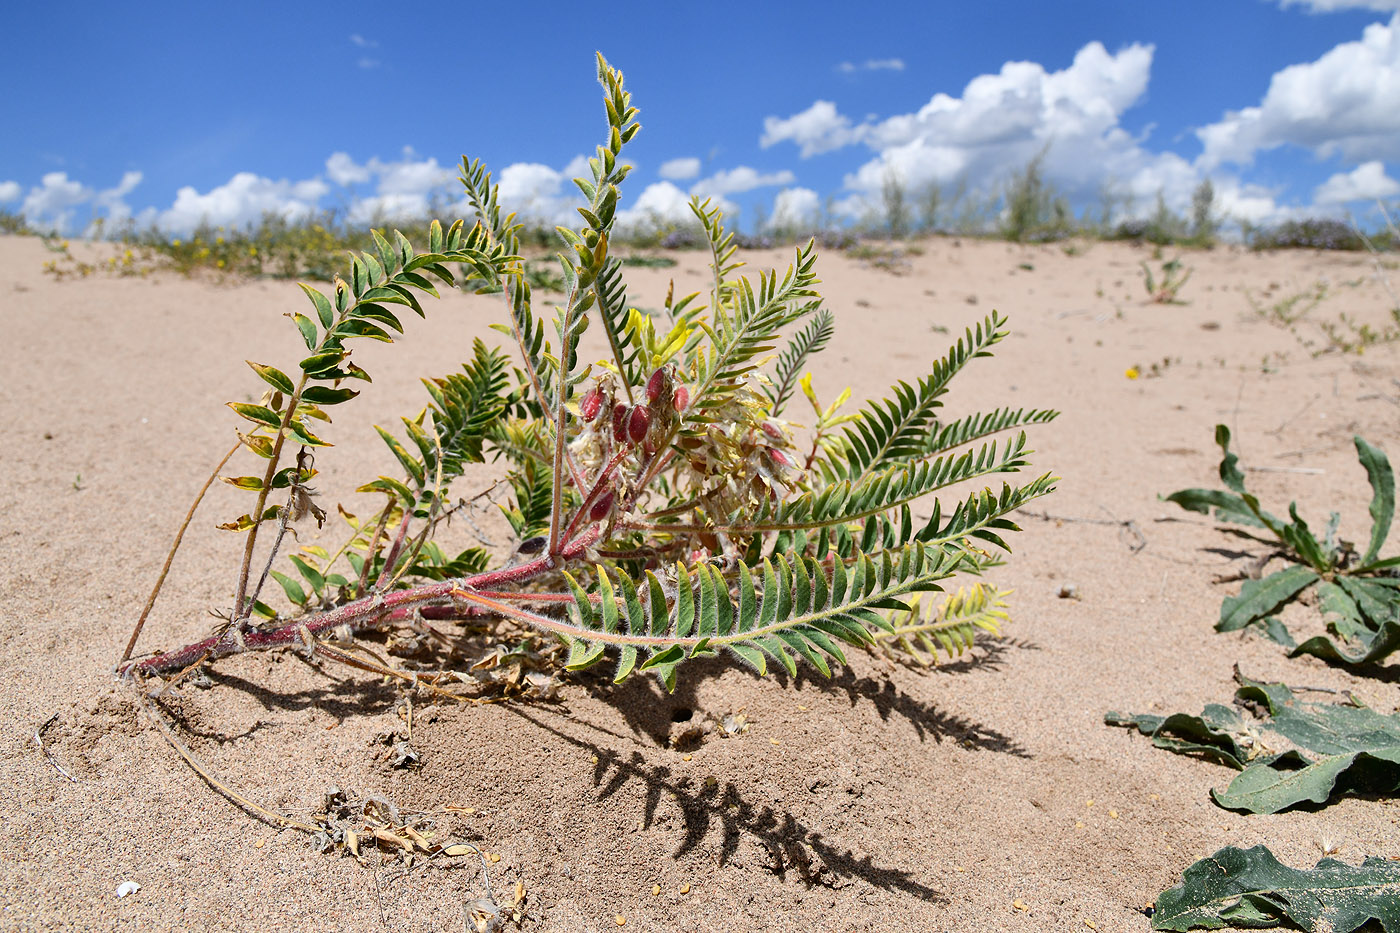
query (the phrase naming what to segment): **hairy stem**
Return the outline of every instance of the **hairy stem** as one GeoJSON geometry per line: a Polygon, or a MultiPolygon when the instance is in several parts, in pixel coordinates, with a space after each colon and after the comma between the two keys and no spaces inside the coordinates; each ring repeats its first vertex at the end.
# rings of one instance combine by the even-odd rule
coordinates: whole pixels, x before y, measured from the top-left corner
{"type": "MultiPolygon", "coordinates": [[[[527,562],[459,579],[436,582],[413,588],[386,593],[376,593],[329,610],[300,617],[277,628],[242,632],[234,628],[171,652],[129,664],[121,670],[122,676],[164,674],[183,669],[207,654],[207,661],[215,661],[234,654],[305,644],[307,636],[315,638],[340,626],[348,626],[352,631],[372,628],[385,622],[405,618],[396,610],[409,610],[420,605],[454,599],[461,592],[471,592],[480,586],[517,585],[527,582],[555,568],[556,559],[547,554],[527,562]]],[[[598,541],[602,531],[596,526],[566,544],[559,556],[565,559],[577,558],[598,541]]]]}
{"type": "Polygon", "coordinates": [[[246,596],[254,551],[263,513],[273,477],[276,473],[287,431],[309,377],[303,372],[288,401],[263,478],[262,486],[259,490],[255,508],[251,514],[254,523],[247,533],[232,615],[234,622],[246,618],[248,614],[246,596]]]}
{"type": "Polygon", "coordinates": [[[215,467],[193,500],[167,554],[164,564],[140,614],[119,663],[125,663],[130,659],[145,623],[158,597],[186,531],[193,517],[204,496],[228,461],[241,445],[241,441],[232,446],[215,467]]]}

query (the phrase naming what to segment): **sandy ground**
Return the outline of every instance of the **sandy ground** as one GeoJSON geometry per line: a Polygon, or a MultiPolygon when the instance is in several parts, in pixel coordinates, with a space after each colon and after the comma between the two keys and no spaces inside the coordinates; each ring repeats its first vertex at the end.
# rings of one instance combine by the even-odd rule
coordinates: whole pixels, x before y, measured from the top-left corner
{"type": "MultiPolygon", "coordinates": [[[[1385,712],[1400,706],[1397,663],[1360,677],[1310,659],[1288,660],[1272,642],[1213,633],[1225,587],[1211,577],[1242,567],[1244,546],[1157,495],[1215,482],[1214,423],[1231,425],[1246,465],[1319,470],[1249,474],[1266,505],[1294,497],[1316,526],[1337,508],[1345,537],[1365,540],[1369,492],[1350,440],[1358,432],[1400,459],[1400,357],[1395,346],[1313,358],[1299,340],[1318,337],[1311,320],[1381,320],[1387,303],[1366,257],[1301,253],[1258,255],[1227,248],[1184,257],[1194,271],[1180,307],[1145,304],[1139,265],[1151,248],[1092,243],[1081,250],[935,240],[892,273],[832,252],[817,265],[839,332],[816,372],[828,398],[849,383],[858,401],[923,372],[955,335],[995,308],[1009,316],[1014,335],[955,382],[950,414],[1012,404],[1060,409],[1059,421],[1032,431],[1035,465],[1064,479],[1035,509],[1078,522],[1025,518],[1012,560],[994,579],[1015,592],[1008,636],[927,674],[859,654],[829,682],[807,670],[793,680],[708,663],[684,670],[674,696],[640,677],[619,688],[596,676],[568,680],[556,703],[418,708],[414,738],[422,766],[393,771],[374,736],[400,727],[393,688],[342,669],[314,670],[290,656],[241,657],[218,664],[212,689],[183,688],[167,703],[189,745],[237,789],[291,816],[310,814],[331,785],[438,815],[442,828],[499,856],[489,869],[498,896],[525,885],[530,930],[628,930],[1145,930],[1141,907],[1217,847],[1266,843],[1289,864],[1313,864],[1323,839],[1342,842],[1341,857],[1400,856],[1397,803],[1349,798],[1320,811],[1249,817],[1218,809],[1207,796],[1234,772],[1154,749],[1144,737],[1102,725],[1104,711],[1190,711],[1231,698],[1233,665],[1255,678],[1350,690],[1385,712]],[[753,722],[747,733],[682,752],[666,746],[672,719],[741,711],[753,722]],[[1323,282],[1327,296],[1293,334],[1260,318],[1248,298],[1267,306],[1323,282]]],[[[306,835],[257,822],[212,792],[174,753],[110,673],[188,502],[232,438],[233,417],[222,405],[260,392],[244,358],[294,367],[299,339],[281,314],[304,307],[294,284],[100,278],[55,283],[39,271],[46,254],[36,239],[0,238],[0,698],[9,726],[0,738],[0,926],[23,929],[462,930],[464,902],[486,893],[474,867],[419,868],[408,875],[311,850],[306,835]],[[142,889],[119,901],[116,886],[130,879],[142,889]]],[[[494,300],[455,295],[412,323],[402,346],[356,351],[376,384],[328,430],[341,445],[320,457],[319,488],[356,511],[353,484],[391,467],[370,430],[424,404],[416,376],[449,371],[499,312],[494,300]]],[[[143,650],[170,649],[204,635],[235,583],[237,541],[212,527],[249,507],[243,495],[219,484],[195,522],[143,640],[143,650]]],[[[632,301],[656,308],[671,276],[684,291],[707,284],[701,255],[683,253],[676,269],[632,271],[632,301]]],[[[753,268],[790,259],[777,251],[746,256],[753,268]]],[[[1315,614],[1299,607],[1288,617],[1304,632],[1315,614]]]]}

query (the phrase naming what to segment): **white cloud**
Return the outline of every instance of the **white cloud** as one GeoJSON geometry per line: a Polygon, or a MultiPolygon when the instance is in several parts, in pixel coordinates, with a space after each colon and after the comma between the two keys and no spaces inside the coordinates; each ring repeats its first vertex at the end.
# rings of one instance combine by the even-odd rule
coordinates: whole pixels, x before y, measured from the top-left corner
{"type": "Polygon", "coordinates": [[[376,68],[381,65],[381,61],[376,59],[365,56],[358,58],[356,63],[359,68],[368,70],[376,68]]]}
{"type": "Polygon", "coordinates": [[[663,163],[658,170],[658,174],[661,178],[675,181],[686,180],[697,177],[701,170],[701,159],[693,157],[683,157],[669,160],[663,163]]]}
{"type": "Polygon", "coordinates": [[[1043,172],[1063,191],[1081,203],[1093,200],[1104,177],[1110,177],[1135,196],[1153,196],[1159,186],[1171,186],[1171,196],[1187,203],[1197,178],[1189,163],[1173,155],[1150,153],[1118,124],[1123,114],[1146,93],[1154,51],[1151,45],[1132,44],[1111,55],[1101,43],[1083,45],[1067,68],[1052,72],[1035,62],[1008,62],[996,73],[977,76],[967,83],[959,97],[936,92],[919,111],[856,124],[822,101],[790,120],[765,122],[770,131],[780,130],[807,151],[821,151],[835,144],[862,142],[877,154],[843,179],[850,194],[834,204],[836,212],[855,218],[880,209],[886,180],[896,177],[913,196],[932,185],[964,184],[970,192],[985,195],[999,191],[1008,179],[1043,152],[1043,172]]]}
{"type": "Polygon", "coordinates": [[[775,198],[772,213],[768,220],[768,228],[773,229],[791,229],[804,232],[814,230],[820,219],[821,198],[814,190],[799,187],[783,189],[775,198]]]}
{"type": "Polygon", "coordinates": [[[1400,183],[1386,175],[1384,165],[1379,161],[1371,161],[1362,164],[1351,172],[1334,174],[1316,189],[1313,201],[1318,204],[1344,204],[1355,201],[1390,198],[1400,194],[1400,183]]]}
{"type": "Polygon", "coordinates": [[[74,180],[69,179],[65,172],[52,172],[44,175],[39,186],[32,188],[24,199],[20,211],[30,225],[39,229],[62,232],[71,228],[78,207],[88,202],[93,196],[93,190],[74,180]]]}
{"type": "Polygon", "coordinates": [[[1400,10],[1400,0],[1281,0],[1281,7],[1303,6],[1307,8],[1308,13],[1327,13],[1353,9],[1364,9],[1376,11],[1395,11],[1400,10]]]}
{"type": "Polygon", "coordinates": [[[800,156],[804,159],[858,142],[862,136],[853,126],[851,120],[838,112],[835,103],[818,99],[810,108],[786,118],[766,117],[760,144],[765,149],[784,141],[791,141],[800,146],[800,156]]]}
{"type": "Polygon", "coordinates": [[[349,38],[352,43],[361,48],[376,48],[379,44],[377,41],[368,39],[359,34],[351,34],[349,38]]]}
{"type": "Polygon", "coordinates": [[[905,66],[904,60],[897,58],[868,60],[863,63],[842,62],[836,68],[843,73],[850,74],[860,71],[881,70],[904,71],[905,66]]]}
{"type": "MultiPolygon", "coordinates": [[[[648,185],[630,206],[617,212],[616,221],[618,228],[627,231],[648,231],[675,225],[694,225],[698,223],[689,206],[690,196],[670,181],[663,181],[648,185]]],[[[730,215],[737,209],[734,204],[721,197],[712,199],[712,206],[717,206],[730,215]]]]}
{"type": "Polygon", "coordinates": [[[289,220],[302,219],[316,212],[318,200],[330,190],[320,177],[301,181],[274,180],[248,172],[236,173],[227,183],[202,194],[190,185],[179,189],[172,207],[157,214],[157,222],[162,229],[172,232],[188,232],[203,223],[229,227],[257,223],[267,213],[289,220]]]}
{"type": "Polygon", "coordinates": [[[325,165],[327,174],[332,182],[342,186],[366,182],[370,179],[371,173],[368,167],[357,164],[346,152],[335,152],[326,161],[325,165]]]}
{"type": "Polygon", "coordinates": [[[761,187],[792,184],[797,178],[789,169],[770,173],[761,173],[749,166],[740,166],[731,170],[721,171],[692,185],[690,193],[703,197],[721,197],[725,195],[741,193],[761,187]]]}
{"type": "Polygon", "coordinates": [[[12,181],[0,182],[0,203],[5,203],[19,199],[22,193],[22,188],[19,183],[12,181]]]}
{"type": "Polygon", "coordinates": [[[429,214],[433,195],[442,190],[455,177],[454,172],[438,164],[435,158],[418,159],[411,148],[406,147],[398,161],[384,161],[375,157],[362,167],[341,153],[334,154],[327,161],[327,171],[336,182],[346,178],[361,182],[377,178],[376,194],[355,200],[350,207],[346,218],[353,224],[401,221],[424,218],[429,214]]]}
{"type": "Polygon", "coordinates": [[[125,197],[141,183],[144,174],[139,171],[127,171],[123,176],[120,182],[116,187],[98,192],[93,198],[93,208],[103,210],[110,225],[120,225],[132,217],[131,207],[125,202],[125,197]]]}
{"type": "Polygon", "coordinates": [[[1250,164],[1256,152],[1291,143],[1326,158],[1338,154],[1350,160],[1400,158],[1400,14],[1387,23],[1367,25],[1360,40],[1339,44],[1313,62],[1292,65],[1274,74],[1261,104],[1226,113],[1222,120],[1196,130],[1205,149],[1200,162],[1207,169],[1226,162],[1250,164]]]}

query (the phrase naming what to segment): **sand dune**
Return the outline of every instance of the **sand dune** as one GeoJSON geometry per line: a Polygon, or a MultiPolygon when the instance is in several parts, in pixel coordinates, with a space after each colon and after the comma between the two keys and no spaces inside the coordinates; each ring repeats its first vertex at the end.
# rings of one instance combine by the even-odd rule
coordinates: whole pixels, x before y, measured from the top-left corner
{"type": "MultiPolygon", "coordinates": [[[[828,399],[850,384],[858,401],[923,372],[959,332],[996,309],[1009,317],[1013,335],[954,383],[951,414],[1010,404],[1061,409],[1059,421],[1032,430],[1033,463],[1063,480],[1034,510],[1071,521],[1027,517],[996,582],[1012,590],[1013,625],[966,660],[923,673],[859,654],[830,682],[807,670],[792,680],[706,663],[684,670],[674,696],[641,677],[616,688],[600,677],[568,678],[555,703],[417,707],[414,729],[421,767],[394,771],[375,736],[401,727],[393,689],[343,669],[316,670],[290,655],[233,658],[216,666],[210,687],[185,686],[167,701],[191,746],[238,790],[291,816],[310,814],[331,785],[438,815],[441,827],[494,853],[490,884],[499,897],[524,884],[531,930],[651,930],[996,930],[1145,929],[1140,907],[1219,846],[1265,843],[1292,865],[1316,862],[1321,838],[1344,841],[1340,857],[1400,856],[1395,801],[1346,799],[1321,811],[1250,817],[1218,809],[1207,797],[1232,771],[1153,749],[1145,738],[1101,724],[1105,710],[1197,712],[1205,702],[1229,702],[1234,664],[1252,677],[1350,691],[1384,712],[1400,706],[1400,676],[1360,677],[1310,659],[1288,660],[1272,642],[1213,633],[1225,587],[1211,577],[1241,567],[1248,546],[1157,495],[1215,482],[1214,424],[1230,424],[1246,465],[1321,470],[1248,474],[1266,504],[1296,498],[1304,515],[1343,514],[1343,536],[1365,537],[1369,491],[1350,442],[1358,432],[1400,459],[1400,356],[1395,345],[1312,357],[1320,321],[1386,319],[1387,299],[1366,256],[1220,250],[1183,256],[1194,272],[1179,306],[1146,303],[1139,266],[1152,248],[1085,243],[1080,250],[935,239],[891,273],[832,252],[817,264],[839,331],[815,374],[828,399]],[[683,752],[666,747],[673,718],[744,711],[749,731],[683,752]],[[1326,295],[1292,333],[1255,312],[1322,282],[1326,295]]],[[[301,292],[286,282],[215,283],[163,276],[54,282],[40,272],[44,249],[35,239],[0,237],[0,635],[6,766],[0,776],[5,845],[0,867],[1,924],[11,928],[343,930],[460,930],[464,903],[485,893],[473,865],[418,868],[406,876],[313,851],[306,835],[261,824],[213,793],[177,756],[110,672],[191,497],[232,439],[233,418],[222,405],[260,392],[243,359],[295,365],[298,337],[280,314],[303,308],[301,292]],[[127,879],[142,889],[120,900],[114,892],[127,879]]],[[[450,371],[499,313],[493,299],[453,295],[411,327],[401,347],[357,350],[376,383],[328,429],[338,446],[318,459],[323,498],[355,508],[354,483],[389,468],[370,428],[422,407],[418,375],[450,371]]],[[[194,523],[141,647],[171,649],[205,634],[235,583],[237,541],[212,527],[248,508],[238,491],[216,488],[194,523]]],[[[676,268],[632,272],[632,301],[657,308],[671,277],[681,291],[705,287],[703,256],[685,253],[676,268]]],[[[786,250],[746,255],[752,268],[790,261],[786,250]]],[[[1306,632],[1316,611],[1294,606],[1289,619],[1306,632]]],[[[504,522],[482,519],[484,532],[503,542],[504,522]]]]}

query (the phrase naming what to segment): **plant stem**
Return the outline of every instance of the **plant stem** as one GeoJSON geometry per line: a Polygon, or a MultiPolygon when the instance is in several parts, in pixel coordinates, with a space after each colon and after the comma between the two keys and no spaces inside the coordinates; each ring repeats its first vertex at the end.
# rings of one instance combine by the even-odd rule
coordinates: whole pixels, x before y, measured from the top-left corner
{"type": "Polygon", "coordinates": [[[123,664],[130,659],[147,618],[155,603],[188,527],[205,494],[226,464],[241,445],[241,441],[234,444],[218,463],[197,494],[180,526],[168,552],[163,566],[136,623],[119,663],[123,664]]]}
{"type": "Polygon", "coordinates": [[[247,533],[234,604],[232,618],[235,623],[247,617],[245,603],[253,555],[263,512],[273,478],[276,473],[286,436],[285,432],[295,414],[301,395],[309,378],[307,374],[303,372],[293,392],[289,397],[265,472],[254,511],[250,514],[254,523],[247,533]]]}
{"type": "MultiPolygon", "coordinates": [[[[524,583],[556,568],[556,558],[546,554],[531,561],[459,579],[440,581],[409,589],[367,596],[327,611],[300,617],[274,629],[240,632],[234,628],[171,652],[129,664],[121,670],[122,676],[163,674],[183,669],[206,653],[208,662],[247,651],[293,646],[345,624],[355,630],[367,629],[400,617],[394,613],[428,603],[456,598],[481,586],[524,583]]],[[[566,560],[580,556],[596,543],[602,531],[596,525],[564,546],[559,556],[566,560]]]]}

